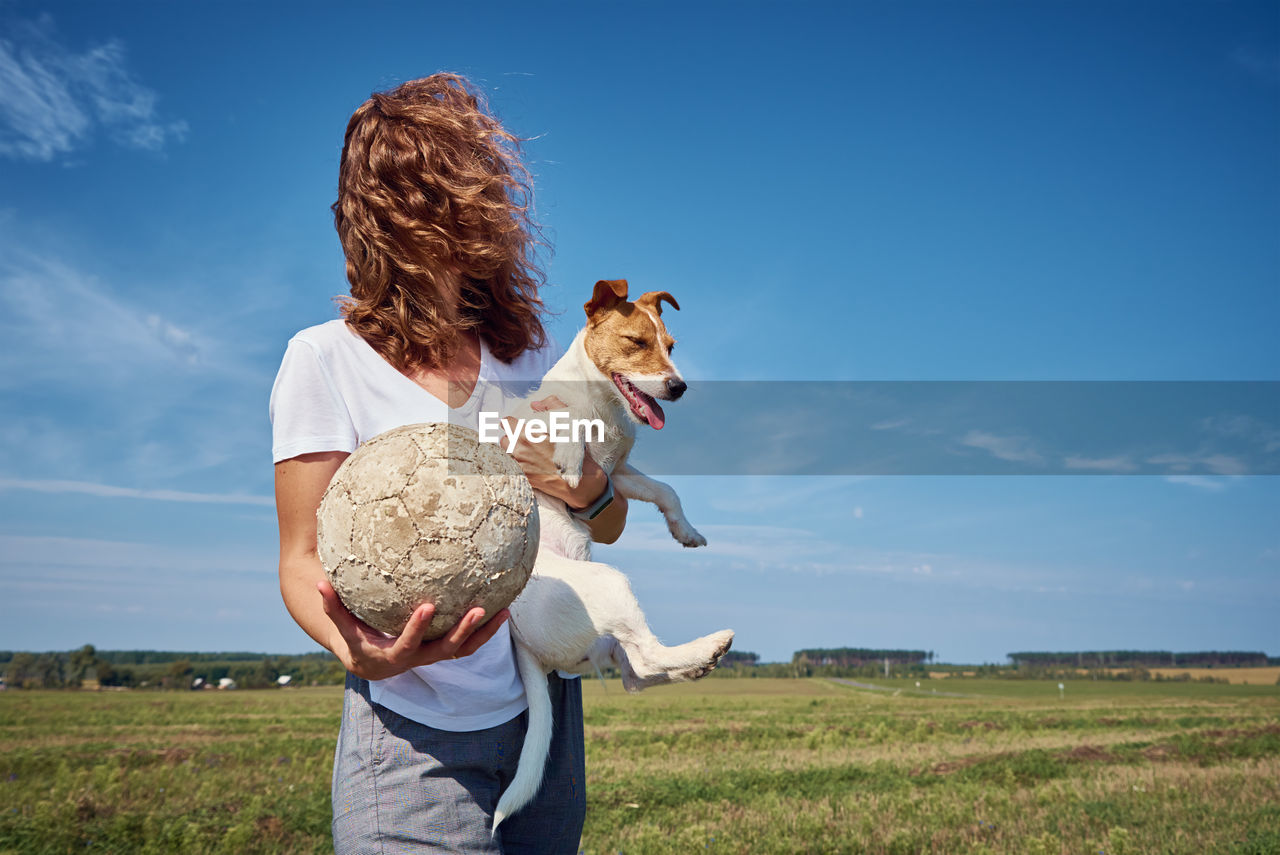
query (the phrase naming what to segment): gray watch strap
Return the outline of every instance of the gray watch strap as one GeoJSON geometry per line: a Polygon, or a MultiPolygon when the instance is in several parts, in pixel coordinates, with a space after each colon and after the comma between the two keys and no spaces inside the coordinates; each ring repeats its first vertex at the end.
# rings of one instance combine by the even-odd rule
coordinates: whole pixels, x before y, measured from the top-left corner
{"type": "Polygon", "coordinates": [[[606,472],[606,487],[600,496],[587,507],[580,509],[569,508],[570,513],[577,519],[585,521],[593,520],[613,502],[614,496],[614,488],[611,478],[606,472]]]}

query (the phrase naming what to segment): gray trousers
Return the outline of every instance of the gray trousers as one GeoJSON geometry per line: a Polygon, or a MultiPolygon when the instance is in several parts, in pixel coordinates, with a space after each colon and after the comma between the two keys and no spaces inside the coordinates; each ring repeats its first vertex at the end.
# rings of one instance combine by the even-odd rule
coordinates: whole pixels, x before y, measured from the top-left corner
{"type": "Polygon", "coordinates": [[[489,833],[497,800],[514,775],[524,740],[526,713],[494,728],[467,732],[442,731],[411,720],[369,701],[369,682],[348,674],[333,779],[333,836],[336,855],[364,855],[368,853],[503,853],[507,855],[577,854],[585,813],[585,771],[580,680],[565,680],[553,673],[548,677],[555,725],[543,786],[534,800],[502,823],[495,839],[489,833]]]}

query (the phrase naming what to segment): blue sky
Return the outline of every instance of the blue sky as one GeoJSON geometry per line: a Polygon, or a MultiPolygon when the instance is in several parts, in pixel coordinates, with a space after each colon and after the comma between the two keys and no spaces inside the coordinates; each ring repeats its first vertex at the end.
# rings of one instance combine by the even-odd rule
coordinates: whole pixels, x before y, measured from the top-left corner
{"type": "MultiPolygon", "coordinates": [[[[627,277],[635,290],[671,290],[684,310],[667,314],[695,402],[698,381],[1045,380],[1280,381],[1280,10],[1272,3],[957,3],[453,4],[376,3],[357,13],[336,4],[0,3],[0,649],[121,648],[311,650],[279,603],[266,398],[287,338],[299,328],[331,318],[346,281],[329,211],[345,119],[371,91],[439,70],[462,71],[488,90],[494,109],[527,143],[539,218],[556,250],[547,263],[556,337],[568,341],[595,280],[627,277]]],[[[740,647],[776,661],[805,646],[922,647],[949,661],[1000,661],[1008,650],[1097,648],[1262,649],[1280,655],[1280,493],[1274,476],[1241,475],[1202,456],[1166,475],[681,476],[670,478],[711,546],[692,552],[670,543],[654,511],[638,507],[623,541],[598,553],[628,572],[657,632],[672,641],[729,626],[740,647]]],[[[971,445],[1000,459],[1027,453],[1031,439],[991,427],[971,445]]],[[[1247,439],[1273,454],[1277,433],[1274,400],[1250,416],[1247,439]]],[[[797,416],[760,399],[759,411],[784,425],[797,416]]],[[[652,454],[677,434],[646,436],[652,454]]]]}

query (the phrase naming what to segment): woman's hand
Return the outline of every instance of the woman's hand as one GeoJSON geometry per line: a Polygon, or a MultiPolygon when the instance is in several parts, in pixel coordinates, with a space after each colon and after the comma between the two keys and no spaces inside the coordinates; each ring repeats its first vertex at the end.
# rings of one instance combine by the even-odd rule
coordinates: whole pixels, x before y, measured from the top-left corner
{"type": "Polygon", "coordinates": [[[486,623],[483,608],[473,608],[446,634],[433,641],[423,641],[436,610],[431,603],[419,605],[398,638],[388,637],[360,621],[343,605],[329,582],[323,579],[316,586],[322,598],[324,611],[339,632],[345,645],[334,645],[334,652],[349,671],[364,679],[377,680],[397,675],[412,668],[450,659],[456,659],[472,654],[492,637],[510,615],[504,608],[486,623]]]}
{"type": "MultiPolygon", "coordinates": [[[[522,431],[511,454],[522,468],[534,489],[563,500],[571,509],[587,508],[603,494],[608,484],[608,476],[588,452],[583,455],[582,473],[577,485],[572,487],[564,481],[553,460],[554,445],[551,441],[529,442],[522,431]]],[[[614,501],[595,519],[587,523],[592,533],[592,539],[604,543],[612,543],[620,536],[626,520],[627,504],[626,498],[615,493],[614,501]]],[[[554,395],[531,404],[532,409],[539,412],[564,408],[566,404],[554,395]]]]}

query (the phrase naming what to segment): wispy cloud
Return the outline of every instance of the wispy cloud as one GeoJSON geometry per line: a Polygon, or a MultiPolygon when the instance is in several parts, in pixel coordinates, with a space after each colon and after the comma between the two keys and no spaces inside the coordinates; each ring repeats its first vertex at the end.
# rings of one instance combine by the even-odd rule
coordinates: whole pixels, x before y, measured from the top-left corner
{"type": "Polygon", "coordinates": [[[830,533],[797,527],[724,524],[699,526],[710,543],[705,549],[689,550],[676,543],[662,525],[644,522],[630,523],[622,540],[616,545],[596,550],[595,560],[622,564],[614,557],[628,553],[649,554],[680,554],[682,563],[704,567],[731,566],[737,570],[769,575],[783,573],[823,576],[862,576],[893,579],[909,584],[954,585],[970,588],[1026,591],[1062,583],[1062,570],[1024,565],[1007,565],[978,556],[919,551],[871,549],[848,543],[830,533]]]}
{"type": "Polygon", "coordinates": [[[1214,435],[1239,439],[1259,447],[1267,453],[1280,451],[1280,430],[1254,416],[1239,414],[1215,416],[1203,419],[1201,425],[1204,430],[1214,435]]]}
{"type": "Polygon", "coordinates": [[[67,581],[83,583],[96,578],[109,585],[121,582],[120,570],[139,579],[151,578],[154,572],[204,575],[212,571],[220,573],[270,574],[275,568],[275,558],[268,552],[257,553],[230,545],[228,549],[197,549],[148,543],[75,537],[0,535],[0,575],[7,586],[21,581],[13,572],[22,569],[57,569],[69,576],[65,580],[50,579],[40,575],[25,580],[26,584],[57,589],[67,581]],[[101,570],[113,570],[111,576],[103,576],[101,570]]]}
{"type": "Polygon", "coordinates": [[[1191,472],[1197,470],[1206,471],[1214,475],[1236,476],[1249,474],[1249,467],[1237,457],[1218,453],[1173,454],[1155,455],[1147,458],[1148,463],[1161,466],[1176,473],[1191,472]]]}
{"type": "Polygon", "coordinates": [[[6,355],[0,361],[9,379],[0,383],[6,386],[43,369],[62,371],[68,361],[77,361],[98,371],[112,371],[131,376],[140,363],[174,363],[194,367],[206,348],[197,333],[153,312],[147,312],[119,296],[96,277],[47,254],[28,250],[9,239],[0,243],[0,329],[6,341],[6,355]],[[26,367],[20,372],[12,371],[19,363],[26,367]]]}
{"type": "Polygon", "coordinates": [[[1216,492],[1224,490],[1227,484],[1224,480],[1198,475],[1172,475],[1165,478],[1168,483],[1185,485],[1216,492]]]}
{"type": "Polygon", "coordinates": [[[738,476],[725,484],[726,488],[710,491],[707,501],[712,508],[726,513],[758,515],[775,513],[782,510],[823,505],[853,505],[857,486],[867,480],[865,476],[807,476],[785,477],[738,476]]]}
{"type": "Polygon", "coordinates": [[[55,494],[80,494],[106,498],[123,498],[170,502],[226,504],[240,504],[262,506],[274,506],[274,501],[271,497],[240,494],[204,493],[180,491],[130,488],[81,481],[18,479],[0,477],[0,490],[30,491],[55,494]]]}
{"type": "Polygon", "coordinates": [[[265,403],[272,373],[254,358],[252,332],[222,320],[206,294],[190,286],[161,281],[119,282],[62,255],[55,236],[27,224],[15,214],[0,212],[0,365],[0,405],[7,417],[0,425],[0,473],[16,478],[154,486],[196,493],[233,493],[243,484],[262,494],[251,450],[267,445],[265,403]],[[189,477],[197,471],[213,479],[197,486],[189,477]]]}
{"type": "Polygon", "coordinates": [[[52,18],[46,14],[36,21],[20,21],[11,26],[9,38],[0,39],[0,155],[27,160],[50,161],[86,145],[99,130],[122,147],[151,151],[161,150],[170,140],[181,140],[189,129],[185,121],[164,119],[158,112],[156,92],[137,81],[127,66],[125,47],[118,41],[110,41],[79,53],[57,40],[52,18]]]}
{"type": "Polygon", "coordinates": [[[971,429],[960,441],[962,445],[984,450],[996,458],[1012,462],[1041,463],[1043,458],[1032,446],[1027,437],[1015,436],[1002,436],[971,429]]]}
{"type": "Polygon", "coordinates": [[[1129,473],[1136,471],[1138,467],[1133,461],[1126,457],[1120,456],[1101,458],[1092,458],[1080,456],[1067,456],[1063,462],[1063,466],[1069,470],[1098,472],[1129,473]]]}

